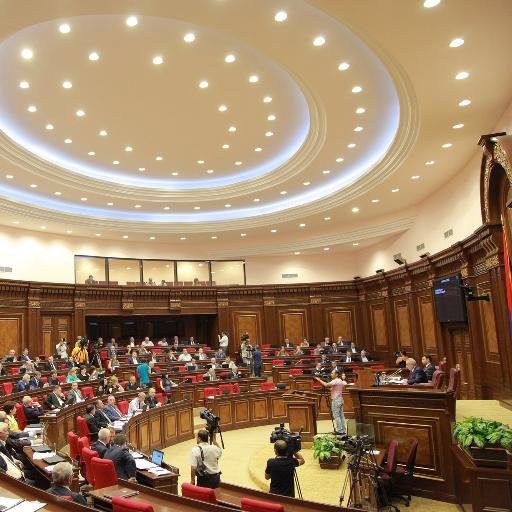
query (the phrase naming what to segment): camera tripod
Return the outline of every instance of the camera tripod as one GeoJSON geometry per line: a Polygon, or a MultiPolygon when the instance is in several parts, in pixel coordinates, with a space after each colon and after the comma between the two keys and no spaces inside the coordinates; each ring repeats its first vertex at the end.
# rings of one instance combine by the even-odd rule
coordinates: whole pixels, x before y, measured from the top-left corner
{"type": "Polygon", "coordinates": [[[225,446],[223,440],[222,433],[220,425],[217,424],[217,425],[212,428],[208,428],[209,440],[209,444],[213,444],[213,436],[215,433],[219,433],[222,447],[224,450],[225,446]]]}
{"type": "Polygon", "coordinates": [[[303,500],[303,498],[299,481],[297,473],[296,468],[294,468],[294,480],[295,486],[297,490],[297,497],[302,500],[303,500]]]}

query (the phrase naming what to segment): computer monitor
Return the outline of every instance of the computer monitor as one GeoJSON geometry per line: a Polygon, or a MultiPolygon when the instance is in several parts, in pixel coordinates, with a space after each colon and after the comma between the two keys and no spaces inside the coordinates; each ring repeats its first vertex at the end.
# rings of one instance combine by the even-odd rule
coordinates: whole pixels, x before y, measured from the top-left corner
{"type": "Polygon", "coordinates": [[[163,462],[164,453],[160,450],[153,449],[152,451],[151,462],[159,466],[161,466],[163,462]]]}

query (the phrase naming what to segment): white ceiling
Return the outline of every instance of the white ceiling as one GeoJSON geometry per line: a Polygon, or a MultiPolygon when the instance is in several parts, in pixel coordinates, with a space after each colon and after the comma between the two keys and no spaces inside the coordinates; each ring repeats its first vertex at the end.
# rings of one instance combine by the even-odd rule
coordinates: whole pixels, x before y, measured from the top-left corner
{"type": "Polygon", "coordinates": [[[411,228],[415,206],[457,173],[478,150],[475,145],[479,135],[492,130],[511,99],[512,68],[507,65],[512,38],[508,25],[512,16],[512,1],[487,0],[483,17],[480,0],[444,0],[429,10],[418,0],[210,0],[139,2],[92,0],[87,1],[27,0],[3,4],[0,28],[0,66],[3,71],[0,86],[0,224],[75,236],[144,240],[167,243],[176,241],[213,258],[291,252],[299,245],[310,252],[353,248],[354,241],[366,246],[411,228]],[[280,9],[286,11],[288,18],[280,23],[273,18],[280,9]],[[448,45],[456,37],[464,38],[464,45],[453,49],[448,45]],[[129,15],[138,17],[135,27],[125,24],[129,15]],[[464,80],[454,78],[461,70],[470,73],[464,80]],[[312,43],[320,35],[326,40],[320,47],[312,43]],[[22,57],[24,48],[33,51],[30,60],[22,57]],[[472,101],[467,107],[457,105],[466,97],[472,101]],[[68,33],[61,33],[62,24],[70,25],[68,33]],[[184,41],[186,34],[194,34],[194,41],[184,41]],[[98,60],[88,59],[92,51],[98,54],[98,60]],[[348,69],[337,69],[341,63],[349,63],[348,69]]]}

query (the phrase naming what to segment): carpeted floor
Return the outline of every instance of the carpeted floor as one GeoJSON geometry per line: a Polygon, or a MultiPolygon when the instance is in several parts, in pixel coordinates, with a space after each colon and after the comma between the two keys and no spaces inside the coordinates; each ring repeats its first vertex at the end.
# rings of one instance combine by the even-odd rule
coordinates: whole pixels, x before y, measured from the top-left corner
{"type": "MultiPolygon", "coordinates": [[[[221,459],[222,479],[226,482],[268,491],[268,483],[264,478],[264,471],[267,459],[273,456],[273,448],[269,441],[269,438],[273,425],[224,432],[225,450],[221,459]]],[[[344,464],[339,470],[322,470],[312,456],[312,450],[303,449],[302,453],[306,461],[297,471],[304,499],[335,505],[339,505],[339,499],[346,473],[344,464]]],[[[466,416],[475,415],[496,419],[512,425],[512,411],[502,408],[497,401],[477,400],[473,401],[457,401],[457,420],[466,416]]],[[[195,442],[191,440],[165,449],[165,461],[180,468],[180,484],[190,480],[189,457],[190,451],[195,442]]],[[[411,505],[407,510],[414,512],[457,512],[461,509],[455,505],[417,497],[413,497],[411,505]]],[[[331,421],[318,421],[318,432],[326,432],[332,430],[331,421]]],[[[196,410],[196,428],[204,424],[200,419],[196,410]]]]}

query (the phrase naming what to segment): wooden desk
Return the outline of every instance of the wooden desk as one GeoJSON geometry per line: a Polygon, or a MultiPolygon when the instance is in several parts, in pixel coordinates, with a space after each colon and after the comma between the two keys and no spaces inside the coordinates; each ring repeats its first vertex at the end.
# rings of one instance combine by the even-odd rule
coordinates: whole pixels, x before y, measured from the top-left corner
{"type": "Polygon", "coordinates": [[[455,419],[455,398],[453,394],[438,390],[421,388],[412,386],[403,386],[399,388],[380,387],[364,388],[351,387],[350,392],[353,402],[356,422],[374,425],[375,441],[377,445],[387,446],[393,438],[399,441],[398,458],[399,464],[405,464],[412,438],[417,438],[419,442],[412,488],[413,494],[444,501],[456,502],[453,455],[451,451],[452,442],[451,427],[455,419]]]}

